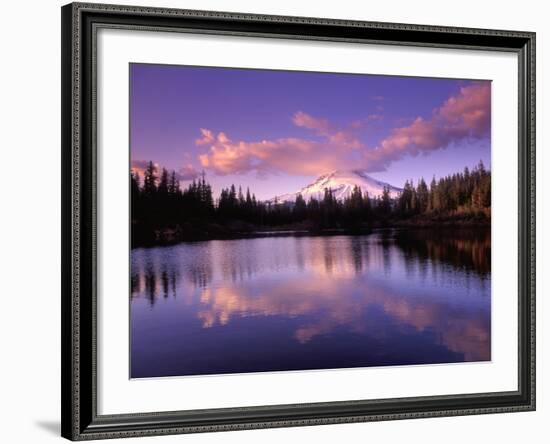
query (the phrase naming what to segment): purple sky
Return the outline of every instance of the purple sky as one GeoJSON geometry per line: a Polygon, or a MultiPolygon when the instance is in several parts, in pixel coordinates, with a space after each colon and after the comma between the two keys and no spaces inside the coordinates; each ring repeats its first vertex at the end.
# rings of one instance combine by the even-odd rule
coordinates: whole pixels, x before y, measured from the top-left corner
{"type": "Polygon", "coordinates": [[[474,166],[481,160],[490,168],[490,82],[442,79],[197,67],[130,64],[130,126],[132,167],[138,172],[148,160],[179,173],[183,187],[203,169],[218,195],[220,189],[234,183],[255,192],[260,200],[300,189],[320,175],[336,169],[363,169],[375,178],[401,187],[406,179],[438,177],[474,166]]]}

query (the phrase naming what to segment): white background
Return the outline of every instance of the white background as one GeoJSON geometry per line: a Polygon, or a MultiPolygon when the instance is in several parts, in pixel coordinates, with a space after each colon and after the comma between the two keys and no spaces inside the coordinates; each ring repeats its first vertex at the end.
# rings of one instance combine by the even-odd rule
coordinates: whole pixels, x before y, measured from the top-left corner
{"type": "MultiPolygon", "coordinates": [[[[0,110],[2,117],[1,147],[3,171],[0,189],[0,247],[3,304],[0,311],[2,358],[0,389],[2,424],[2,440],[6,442],[45,442],[58,440],[60,403],[59,388],[60,349],[59,315],[60,227],[59,79],[60,1],[43,1],[4,4],[0,43],[2,51],[0,110]]],[[[290,441],[344,442],[389,442],[462,443],[466,441],[517,442],[526,438],[531,442],[543,442],[550,415],[550,394],[544,379],[546,357],[541,351],[548,339],[549,329],[540,321],[549,315],[543,299],[547,283],[544,279],[543,262],[549,247],[541,227],[548,221],[548,205],[543,205],[542,196],[548,195],[548,179],[544,179],[542,172],[550,167],[543,152],[545,111],[550,100],[542,75],[545,65],[549,34],[543,31],[550,17],[542,8],[543,2],[485,2],[462,0],[451,6],[442,2],[414,1],[361,2],[341,0],[321,3],[274,0],[259,2],[236,0],[222,2],[211,0],[146,2],[118,0],[122,3],[293,15],[308,15],[369,20],[529,30],[538,32],[538,100],[538,264],[538,412],[510,414],[282,429],[140,439],[135,442],[241,443],[290,441]]]]}

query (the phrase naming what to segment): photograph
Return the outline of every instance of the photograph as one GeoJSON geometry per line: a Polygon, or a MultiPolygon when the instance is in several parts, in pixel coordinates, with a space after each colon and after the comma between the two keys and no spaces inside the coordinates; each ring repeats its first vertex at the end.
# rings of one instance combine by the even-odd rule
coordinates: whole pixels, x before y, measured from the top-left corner
{"type": "Polygon", "coordinates": [[[129,378],[207,375],[462,363],[491,361],[491,80],[442,78],[134,63],[129,63],[130,311],[129,378]]]}

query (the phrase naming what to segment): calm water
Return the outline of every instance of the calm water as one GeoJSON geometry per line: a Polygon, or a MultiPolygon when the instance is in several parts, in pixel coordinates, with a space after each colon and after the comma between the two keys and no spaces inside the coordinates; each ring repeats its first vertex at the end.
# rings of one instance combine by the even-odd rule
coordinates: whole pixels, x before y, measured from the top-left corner
{"type": "Polygon", "coordinates": [[[132,249],[131,296],[131,376],[135,378],[163,376],[438,363],[491,360],[490,232],[449,231],[445,232],[392,230],[361,236],[299,237],[273,237],[188,243],[174,246],[132,249]]]}

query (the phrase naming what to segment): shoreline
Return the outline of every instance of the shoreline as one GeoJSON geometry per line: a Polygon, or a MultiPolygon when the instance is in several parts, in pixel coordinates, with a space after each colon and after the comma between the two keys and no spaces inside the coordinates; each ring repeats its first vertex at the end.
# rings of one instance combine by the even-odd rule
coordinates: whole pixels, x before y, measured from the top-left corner
{"type": "Polygon", "coordinates": [[[204,242],[218,240],[229,240],[252,239],[270,237],[323,237],[343,235],[354,236],[368,235],[376,231],[396,229],[415,230],[426,230],[443,231],[451,229],[461,229],[470,230],[474,229],[487,230],[491,229],[491,220],[449,220],[410,220],[390,221],[361,227],[356,229],[342,228],[318,229],[291,228],[273,229],[273,227],[248,231],[228,230],[221,233],[212,233],[204,231],[193,236],[185,236],[172,229],[157,230],[157,236],[161,238],[149,241],[131,241],[131,249],[140,248],[149,248],[167,246],[171,246],[182,243],[204,242]]]}

